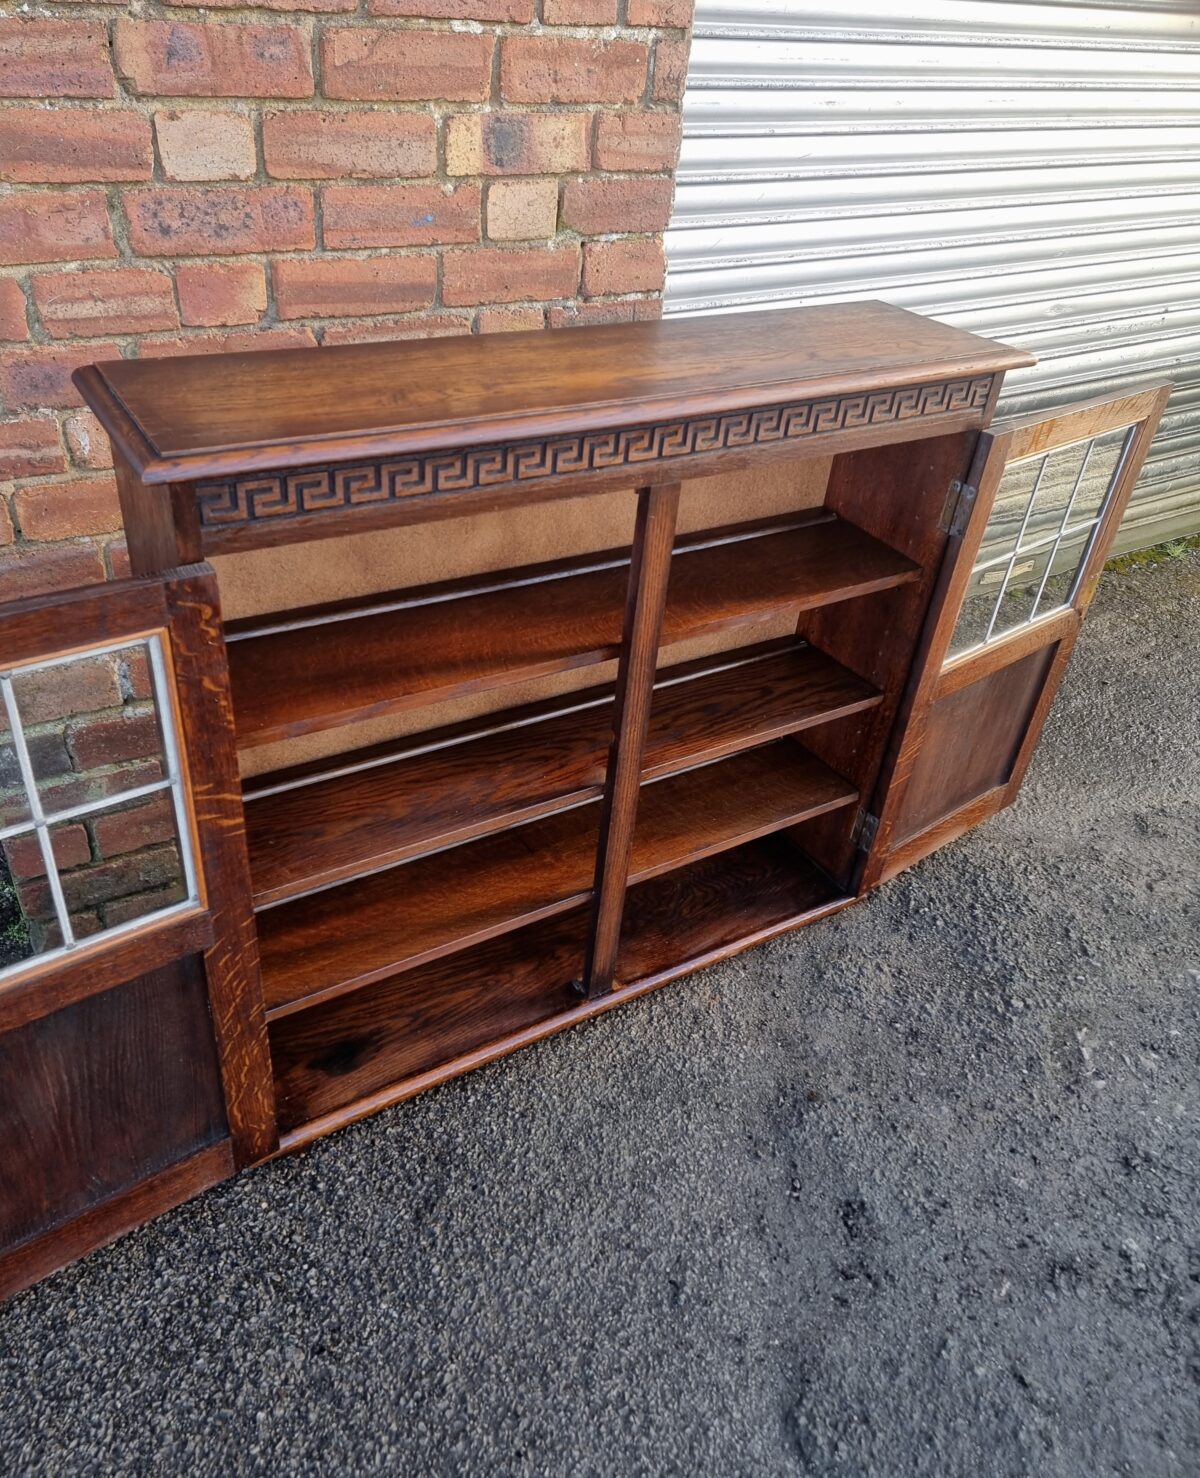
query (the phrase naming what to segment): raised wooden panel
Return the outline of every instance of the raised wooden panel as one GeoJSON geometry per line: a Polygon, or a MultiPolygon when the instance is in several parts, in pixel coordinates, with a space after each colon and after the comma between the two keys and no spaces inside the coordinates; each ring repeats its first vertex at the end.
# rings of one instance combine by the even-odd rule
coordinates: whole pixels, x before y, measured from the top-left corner
{"type": "Polygon", "coordinates": [[[1005,666],[933,703],[928,725],[896,823],[896,837],[901,843],[984,793],[1007,783],[1057,649],[1056,644],[1033,651],[1010,666],[1005,666]]]}
{"type": "Polygon", "coordinates": [[[0,1037],[0,1243],[6,1248],[82,1214],[112,1196],[227,1136],[220,1076],[199,958],[191,956],[115,987],[0,1037]]]}

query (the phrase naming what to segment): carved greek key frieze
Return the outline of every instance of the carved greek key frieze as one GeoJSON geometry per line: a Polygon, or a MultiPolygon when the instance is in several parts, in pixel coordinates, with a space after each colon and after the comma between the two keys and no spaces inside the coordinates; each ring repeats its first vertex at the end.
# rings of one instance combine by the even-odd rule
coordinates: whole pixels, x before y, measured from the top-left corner
{"type": "Polygon", "coordinates": [[[411,454],[367,462],[342,463],[300,470],[239,475],[196,483],[202,527],[214,531],[255,522],[291,518],[401,501],[415,496],[525,484],[539,480],[606,471],[781,442],[790,443],[857,428],[880,426],[984,408],[993,384],[989,375],[715,414],[624,429],[603,430],[483,447],[411,454]]]}

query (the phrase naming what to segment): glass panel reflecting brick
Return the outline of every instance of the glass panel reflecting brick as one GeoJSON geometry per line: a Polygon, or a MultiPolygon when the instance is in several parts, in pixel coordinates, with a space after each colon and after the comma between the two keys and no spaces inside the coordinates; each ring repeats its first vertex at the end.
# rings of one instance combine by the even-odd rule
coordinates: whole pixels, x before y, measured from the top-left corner
{"type": "Polygon", "coordinates": [[[14,875],[6,855],[13,842],[0,846],[0,974],[7,967],[21,963],[36,952],[20,895],[20,880],[14,875]]]}
{"type": "Polygon", "coordinates": [[[150,675],[148,643],[143,642],[102,655],[87,654],[60,664],[14,672],[12,684],[42,804],[49,815],[163,779],[166,773],[157,704],[150,675]]]}
{"type": "Polygon", "coordinates": [[[175,762],[176,743],[164,727],[173,721],[160,649],[153,638],[24,666],[2,675],[8,696],[5,727],[0,732],[0,912],[0,976],[34,957],[62,952],[196,899],[191,844],[179,831],[184,809],[175,762]]]}
{"type": "Polygon", "coordinates": [[[19,823],[28,823],[31,819],[31,810],[25,788],[22,783],[20,767],[12,731],[4,707],[0,703],[0,830],[19,823]]]}

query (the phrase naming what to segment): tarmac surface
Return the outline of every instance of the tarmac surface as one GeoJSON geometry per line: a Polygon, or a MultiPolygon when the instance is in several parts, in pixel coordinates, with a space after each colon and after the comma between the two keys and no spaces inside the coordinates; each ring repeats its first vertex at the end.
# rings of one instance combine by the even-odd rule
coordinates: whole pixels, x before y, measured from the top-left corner
{"type": "Polygon", "coordinates": [[[756,1474],[1196,1478],[1200,1454],[1200,552],[1128,573],[1108,573],[1018,804],[840,916],[719,966],[238,1179],[55,1276],[0,1310],[0,1469],[5,1473],[527,1475],[756,1474]]]}

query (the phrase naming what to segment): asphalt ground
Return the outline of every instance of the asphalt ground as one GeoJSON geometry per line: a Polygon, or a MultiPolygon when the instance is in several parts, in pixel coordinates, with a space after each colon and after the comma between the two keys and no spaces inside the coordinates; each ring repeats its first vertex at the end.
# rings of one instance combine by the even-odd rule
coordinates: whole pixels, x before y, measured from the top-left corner
{"type": "Polygon", "coordinates": [[[1107,576],[1018,804],[840,916],[728,962],[238,1179],[51,1278],[0,1311],[0,1467],[8,1474],[776,1474],[1196,1478],[1200,1453],[1200,553],[1107,576]]]}

